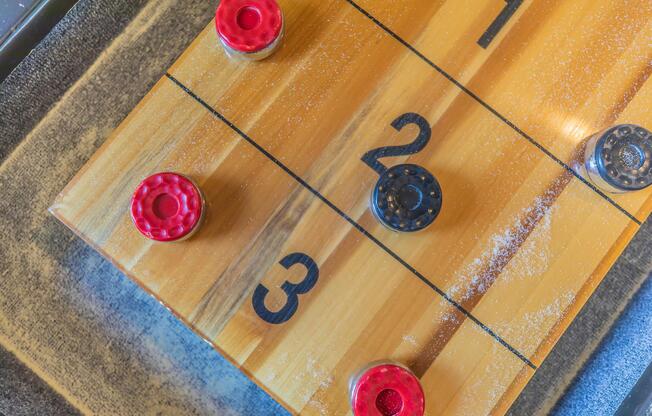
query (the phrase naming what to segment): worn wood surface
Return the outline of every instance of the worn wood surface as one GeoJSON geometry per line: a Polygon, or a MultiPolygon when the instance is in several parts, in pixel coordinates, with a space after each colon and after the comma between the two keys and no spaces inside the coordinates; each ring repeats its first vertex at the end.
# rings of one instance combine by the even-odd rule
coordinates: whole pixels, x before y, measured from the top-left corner
{"type": "MultiPolygon", "coordinates": [[[[640,1],[635,15],[610,2],[524,3],[485,51],[475,43],[504,4],[474,1],[473,14],[460,2],[414,3],[399,9],[391,1],[354,5],[344,1],[313,3],[282,1],[287,23],[286,43],[272,58],[260,63],[230,62],[222,53],[210,24],[69,185],[51,208],[55,215],[161,301],[291,410],[313,415],[347,412],[346,383],[352,372],[369,361],[383,357],[405,362],[420,376],[426,390],[429,414],[502,413],[507,409],[648,214],[652,202],[649,191],[606,197],[569,172],[573,155],[587,135],[617,121],[650,126],[649,40],[651,28],[649,4],[640,1]],[[434,137],[423,151],[407,159],[384,159],[387,165],[406,160],[426,167],[438,177],[444,192],[444,209],[432,227],[414,235],[394,234],[378,224],[367,210],[368,195],[378,175],[359,159],[369,149],[413,140],[415,130],[394,131],[389,123],[404,112],[417,112],[430,121],[434,137]],[[159,245],[144,241],[132,227],[127,211],[130,194],[142,177],[159,170],[175,170],[195,178],[206,195],[210,216],[196,237],[181,244],[159,245]],[[297,313],[287,323],[272,326],[258,318],[251,305],[251,292],[261,282],[270,289],[302,278],[301,269],[286,271],[277,261],[291,252],[305,252],[318,262],[321,277],[313,290],[301,296],[297,313]],[[604,47],[591,49],[598,38],[604,47]]],[[[283,304],[282,291],[273,289],[267,306],[272,309],[283,304]]]]}

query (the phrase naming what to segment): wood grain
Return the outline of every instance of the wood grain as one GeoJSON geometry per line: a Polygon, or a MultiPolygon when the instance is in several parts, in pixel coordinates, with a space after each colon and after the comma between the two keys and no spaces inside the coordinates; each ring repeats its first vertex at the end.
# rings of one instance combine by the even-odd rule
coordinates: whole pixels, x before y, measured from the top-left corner
{"type": "Polygon", "coordinates": [[[428,414],[503,414],[636,231],[652,207],[649,190],[605,198],[568,170],[584,137],[610,123],[624,121],[650,126],[649,102],[649,45],[641,43],[650,27],[649,12],[627,23],[629,31],[618,40],[600,16],[621,11],[608,2],[562,4],[525,2],[485,51],[475,42],[502,7],[503,2],[475,1],[470,15],[464,2],[412,2],[400,9],[392,2],[360,2],[381,24],[347,1],[307,2],[281,1],[287,24],[286,43],[271,59],[256,63],[227,60],[210,24],[55,201],[52,212],[158,299],[293,412],[305,414],[342,414],[347,412],[346,385],[351,374],[371,360],[392,359],[406,363],[421,377],[427,396],[428,414]],[[409,161],[434,172],[443,187],[444,207],[431,228],[415,234],[396,234],[378,224],[368,210],[369,195],[378,175],[359,159],[370,148],[413,141],[415,129],[394,130],[389,123],[405,112],[418,112],[430,122],[434,136],[426,148],[415,156],[383,159],[388,165],[409,161]],[[142,177],[163,169],[177,171],[196,179],[205,194],[209,216],[197,235],[184,243],[154,244],[138,236],[126,211],[131,194],[142,177]],[[300,297],[298,312],[285,324],[271,325],[258,318],[251,305],[251,292],[260,282],[272,290],[266,304],[272,310],[283,305],[282,282],[302,280],[302,268],[286,270],[277,262],[291,252],[307,253],[319,264],[320,278],[314,289],[300,297]],[[535,71],[538,54],[567,54],[574,63],[535,71]],[[578,36],[564,48],[549,45],[582,23],[578,36]],[[585,39],[599,39],[622,46],[586,50],[585,39]],[[569,77],[582,79],[567,91],[558,82],[569,77]],[[621,63],[619,71],[604,69],[616,59],[621,63]],[[582,105],[568,105],[564,93],[582,105]]]}

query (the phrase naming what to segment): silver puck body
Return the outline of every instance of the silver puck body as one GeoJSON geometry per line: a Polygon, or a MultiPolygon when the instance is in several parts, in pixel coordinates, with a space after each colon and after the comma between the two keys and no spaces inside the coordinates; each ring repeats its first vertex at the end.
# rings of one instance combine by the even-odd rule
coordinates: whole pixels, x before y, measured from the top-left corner
{"type": "Polygon", "coordinates": [[[282,40],[284,32],[283,25],[278,37],[270,44],[262,49],[258,51],[252,52],[247,52],[236,50],[226,43],[224,39],[220,38],[220,42],[224,48],[225,52],[230,58],[243,60],[250,61],[255,61],[262,60],[268,57],[274,53],[280,44],[282,40]]]}

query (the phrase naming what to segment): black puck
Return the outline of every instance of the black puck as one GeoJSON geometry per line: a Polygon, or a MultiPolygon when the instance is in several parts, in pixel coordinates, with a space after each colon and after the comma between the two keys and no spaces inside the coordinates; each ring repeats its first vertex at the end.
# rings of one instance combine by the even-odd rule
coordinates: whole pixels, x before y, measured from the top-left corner
{"type": "Polygon", "coordinates": [[[606,182],[620,190],[640,190],[652,184],[652,133],[638,125],[617,125],[610,129],[597,140],[595,151],[597,168],[600,175],[606,182]]]}
{"type": "Polygon", "coordinates": [[[440,212],[442,204],[442,194],[440,185],[433,175],[421,166],[410,164],[401,164],[387,169],[381,175],[374,188],[371,198],[371,210],[381,223],[394,230],[404,232],[411,232],[420,230],[431,224],[440,212]]]}

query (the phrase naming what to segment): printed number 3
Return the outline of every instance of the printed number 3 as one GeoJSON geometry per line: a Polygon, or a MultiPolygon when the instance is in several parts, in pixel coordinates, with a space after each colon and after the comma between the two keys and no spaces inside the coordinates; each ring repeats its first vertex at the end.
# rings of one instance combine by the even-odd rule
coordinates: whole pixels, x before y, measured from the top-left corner
{"type": "Polygon", "coordinates": [[[301,253],[292,253],[283,258],[279,263],[285,268],[288,269],[296,264],[302,264],[307,270],[305,277],[300,283],[296,284],[286,281],[280,286],[287,296],[286,302],[281,309],[275,312],[268,309],[265,305],[265,298],[270,290],[261,284],[256,287],[252,299],[253,307],[258,316],[265,321],[272,324],[280,324],[289,320],[297,310],[299,303],[298,295],[304,294],[310,291],[316,285],[319,275],[319,270],[315,261],[308,255],[301,253]]]}

